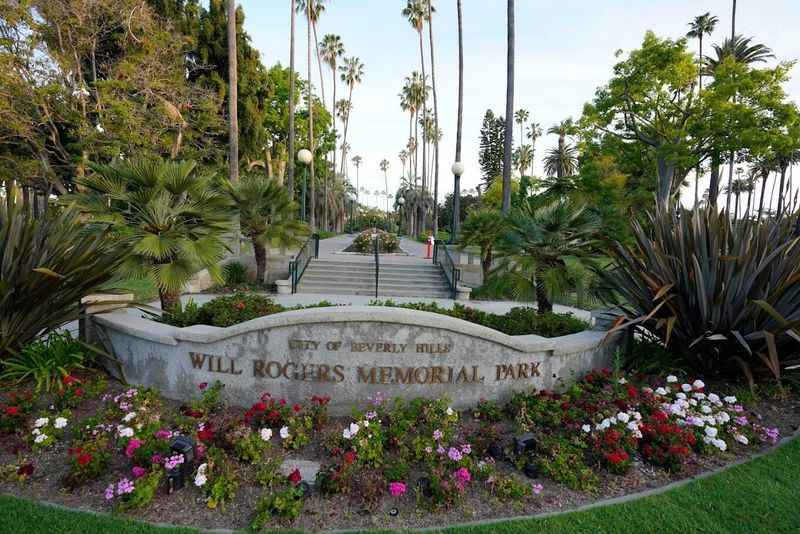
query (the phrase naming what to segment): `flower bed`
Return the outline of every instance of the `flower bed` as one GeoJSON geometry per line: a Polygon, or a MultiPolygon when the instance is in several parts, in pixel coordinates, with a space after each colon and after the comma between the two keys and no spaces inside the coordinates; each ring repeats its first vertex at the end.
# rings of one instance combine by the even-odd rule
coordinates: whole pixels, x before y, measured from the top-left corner
{"type": "Polygon", "coordinates": [[[355,252],[363,254],[372,254],[374,251],[373,235],[377,233],[378,239],[379,253],[383,254],[400,252],[400,242],[397,236],[380,229],[373,228],[361,232],[345,250],[345,252],[355,252]]]}
{"type": "Polygon", "coordinates": [[[622,494],[667,483],[737,459],[776,442],[781,433],[796,428],[798,400],[762,401],[756,410],[721,392],[716,394],[702,382],[595,371],[561,392],[519,392],[505,406],[486,400],[467,412],[458,412],[444,399],[370,399],[349,418],[332,418],[327,413],[328,398],[318,396],[294,405],[266,394],[246,411],[225,406],[222,386],[200,384],[196,400],[180,405],[163,400],[152,390],[128,388],[95,380],[70,378],[68,386],[89,392],[71,401],[71,408],[22,394],[4,396],[0,409],[2,440],[0,491],[102,510],[112,509],[139,518],[211,528],[272,527],[291,525],[298,528],[415,527],[563,509],[604,496],[622,494]],[[321,463],[315,480],[304,480],[300,469],[281,469],[300,459],[321,463]],[[173,446],[178,436],[191,439],[192,448],[177,453],[173,446]],[[185,487],[175,485],[183,472],[185,487]]]}

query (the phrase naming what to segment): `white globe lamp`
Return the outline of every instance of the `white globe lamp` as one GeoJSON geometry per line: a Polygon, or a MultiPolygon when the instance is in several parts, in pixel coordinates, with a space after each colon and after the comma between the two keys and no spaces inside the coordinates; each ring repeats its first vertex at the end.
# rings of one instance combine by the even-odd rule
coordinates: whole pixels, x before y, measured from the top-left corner
{"type": "Polygon", "coordinates": [[[457,176],[462,176],[464,172],[465,168],[463,163],[459,161],[456,161],[452,166],[452,173],[457,176]]]}
{"type": "Polygon", "coordinates": [[[298,160],[302,163],[306,165],[310,164],[313,158],[311,151],[307,149],[301,149],[297,155],[298,160]]]}

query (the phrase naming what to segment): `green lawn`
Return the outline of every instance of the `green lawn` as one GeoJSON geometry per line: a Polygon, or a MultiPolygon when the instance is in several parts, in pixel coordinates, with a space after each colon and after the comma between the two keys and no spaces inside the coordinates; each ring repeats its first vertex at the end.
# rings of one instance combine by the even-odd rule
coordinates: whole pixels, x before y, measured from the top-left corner
{"type": "MultiPolygon", "coordinates": [[[[605,533],[741,533],[760,532],[781,533],[800,532],[800,507],[797,500],[800,495],[800,439],[796,439],[767,456],[712,477],[696,481],[666,493],[621,504],[540,519],[511,521],[490,525],[447,529],[441,532],[464,534],[521,534],[530,532],[605,533]]],[[[146,534],[162,534],[191,532],[186,529],[154,527],[104,515],[96,516],[46,507],[12,497],[0,496],[0,532],[19,534],[41,533],[80,534],[104,532],[146,534]]]]}

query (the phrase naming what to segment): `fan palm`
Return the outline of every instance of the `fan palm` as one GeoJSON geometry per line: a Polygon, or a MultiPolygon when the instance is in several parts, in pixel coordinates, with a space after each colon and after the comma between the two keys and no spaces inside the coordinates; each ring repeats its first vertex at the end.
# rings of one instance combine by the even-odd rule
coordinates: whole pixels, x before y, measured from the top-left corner
{"type": "Polygon", "coordinates": [[[228,182],[223,183],[222,189],[238,211],[243,236],[249,239],[253,246],[256,265],[256,283],[264,284],[266,273],[266,262],[267,245],[282,246],[292,246],[301,244],[299,237],[308,233],[307,227],[295,219],[297,207],[291,200],[287,191],[275,180],[259,174],[251,174],[244,177],[239,184],[228,182]]]}
{"type": "MultiPolygon", "coordinates": [[[[689,24],[690,29],[686,36],[690,38],[695,38],[699,40],[699,59],[701,67],[704,63],[703,44],[704,36],[712,34],[718,22],[718,18],[708,13],[695,17],[694,21],[689,24]]],[[[703,72],[701,68],[699,75],[699,86],[701,92],[702,90],[702,82],[703,72]]]]}
{"type": "Polygon", "coordinates": [[[538,197],[527,197],[507,216],[507,228],[498,244],[498,257],[501,261],[498,271],[506,272],[523,284],[535,286],[538,314],[552,313],[553,307],[549,297],[546,279],[567,275],[567,259],[588,260],[595,249],[600,224],[599,219],[582,205],[578,205],[568,199],[549,200],[538,197]]]}
{"type": "Polygon", "coordinates": [[[518,170],[519,170],[521,176],[525,175],[526,171],[532,164],[532,159],[533,155],[532,146],[527,144],[523,144],[514,152],[514,161],[518,170]]]}
{"type": "Polygon", "coordinates": [[[107,165],[91,165],[95,173],[77,180],[84,191],[67,197],[66,201],[74,201],[80,210],[90,217],[89,226],[101,230],[109,228],[128,249],[129,254],[121,266],[121,274],[130,278],[150,278],[158,289],[162,310],[171,310],[177,305],[182,288],[197,271],[206,268],[214,278],[221,279],[219,265],[226,247],[223,240],[225,233],[231,230],[231,207],[226,197],[212,187],[210,177],[196,175],[194,161],[145,160],[141,159],[107,165]]]}
{"type": "Polygon", "coordinates": [[[524,109],[517,110],[514,115],[515,121],[520,127],[520,143],[522,143],[524,138],[524,127],[525,123],[529,120],[530,116],[530,112],[524,109]]]}
{"type": "Polygon", "coordinates": [[[577,150],[573,145],[565,144],[559,144],[559,146],[549,149],[544,159],[544,164],[545,172],[550,176],[561,178],[577,175],[578,161],[577,157],[578,153],[577,150]]]}
{"type": "Polygon", "coordinates": [[[460,242],[462,247],[469,246],[476,246],[480,248],[481,265],[484,282],[488,280],[494,258],[493,249],[506,228],[506,220],[497,209],[482,208],[470,211],[461,227],[460,242]]]}
{"type": "Polygon", "coordinates": [[[560,164],[552,167],[555,175],[561,177],[570,175],[573,173],[565,173],[565,165],[568,159],[568,150],[566,141],[566,137],[574,133],[575,127],[571,118],[568,118],[555,125],[551,126],[547,131],[548,134],[558,135],[558,147],[549,151],[549,158],[554,162],[561,160],[564,164],[560,164]],[[558,172],[562,172],[562,174],[555,174],[558,172]]]}
{"type": "Polygon", "coordinates": [[[737,63],[741,63],[747,65],[766,62],[767,60],[775,57],[771,49],[764,45],[759,43],[751,44],[753,38],[746,38],[741,35],[737,35],[732,39],[726,38],[721,45],[713,45],[716,57],[707,57],[705,63],[705,70],[704,74],[711,76],[718,66],[728,57],[732,57],[737,63]]]}
{"type": "MultiPolygon", "coordinates": [[[[344,120],[343,145],[346,144],[348,129],[350,113],[352,109],[352,99],[354,87],[362,82],[364,74],[364,64],[356,57],[344,58],[344,64],[339,67],[341,81],[347,84],[349,91],[349,95],[347,100],[348,104],[348,111],[346,120],[344,120]]],[[[346,156],[343,152],[342,161],[342,174],[344,174],[344,169],[346,156]]]]}
{"type": "MultiPolygon", "coordinates": [[[[337,123],[335,118],[336,112],[337,80],[337,64],[339,59],[344,55],[345,50],[340,36],[332,34],[326,34],[323,38],[320,52],[322,60],[329,66],[333,73],[333,105],[332,114],[334,117],[332,121],[332,132],[334,140],[333,149],[333,167],[334,181],[337,167],[336,162],[336,141],[337,134],[336,127],[337,123]]],[[[327,194],[325,194],[326,200],[326,207],[325,212],[327,216],[327,194]]]]}

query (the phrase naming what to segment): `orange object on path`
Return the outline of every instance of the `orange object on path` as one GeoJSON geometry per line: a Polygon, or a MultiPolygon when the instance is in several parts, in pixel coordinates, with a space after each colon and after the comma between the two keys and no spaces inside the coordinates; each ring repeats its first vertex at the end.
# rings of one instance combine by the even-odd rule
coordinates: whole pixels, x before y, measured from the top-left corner
{"type": "Polygon", "coordinates": [[[434,238],[433,236],[429,236],[427,243],[426,255],[425,259],[432,259],[432,250],[434,243],[434,238]]]}

